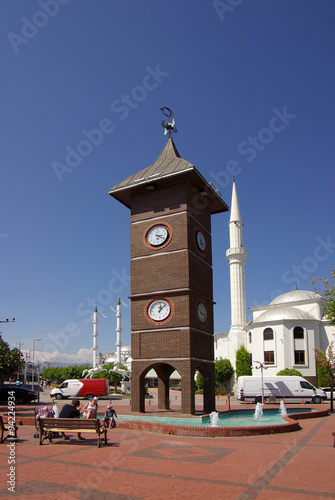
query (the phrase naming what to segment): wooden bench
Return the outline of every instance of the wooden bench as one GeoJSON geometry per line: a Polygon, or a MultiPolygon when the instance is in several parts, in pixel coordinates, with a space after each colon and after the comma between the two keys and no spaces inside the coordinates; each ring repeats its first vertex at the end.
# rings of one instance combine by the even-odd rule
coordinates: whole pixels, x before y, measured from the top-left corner
{"type": "Polygon", "coordinates": [[[12,425],[7,423],[7,427],[6,427],[2,416],[0,416],[0,422],[1,438],[0,443],[3,443],[6,439],[17,440],[17,431],[18,427],[14,424],[12,425]],[[4,436],[4,432],[8,432],[8,436],[4,436]]]}
{"type": "Polygon", "coordinates": [[[79,433],[83,432],[94,433],[98,434],[98,447],[101,447],[101,435],[104,435],[105,444],[107,445],[107,429],[101,426],[99,419],[55,418],[39,418],[39,445],[42,445],[43,441],[48,438],[51,443],[52,441],[52,432],[64,432],[79,433]]]}

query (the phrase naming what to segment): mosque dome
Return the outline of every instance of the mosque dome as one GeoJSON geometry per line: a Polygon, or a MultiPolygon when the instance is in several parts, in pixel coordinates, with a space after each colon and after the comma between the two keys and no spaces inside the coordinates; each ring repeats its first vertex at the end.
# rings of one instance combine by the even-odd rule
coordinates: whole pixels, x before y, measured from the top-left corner
{"type": "Polygon", "coordinates": [[[285,306],[280,307],[276,307],[268,310],[264,312],[257,317],[254,322],[257,323],[267,323],[275,321],[295,320],[296,321],[307,321],[305,320],[312,321],[316,319],[307,312],[297,308],[293,307],[285,306]]]}
{"type": "Polygon", "coordinates": [[[116,361],[116,355],[110,355],[105,359],[104,363],[115,363],[116,361]]]}
{"type": "Polygon", "coordinates": [[[304,290],[292,290],[292,291],[282,294],[275,298],[271,303],[271,305],[276,305],[294,302],[309,300],[314,300],[322,298],[320,295],[315,292],[308,291],[304,290]]]}

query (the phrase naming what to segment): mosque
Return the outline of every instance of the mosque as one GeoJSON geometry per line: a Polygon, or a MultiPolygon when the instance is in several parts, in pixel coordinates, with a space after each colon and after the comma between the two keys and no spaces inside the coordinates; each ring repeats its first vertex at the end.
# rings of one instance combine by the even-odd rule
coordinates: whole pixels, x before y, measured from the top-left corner
{"type": "Polygon", "coordinates": [[[253,316],[251,321],[247,324],[246,315],[245,264],[248,253],[243,244],[243,224],[240,212],[235,180],[233,182],[229,227],[230,247],[226,253],[230,268],[231,316],[231,325],[228,332],[214,334],[214,344],[215,359],[229,359],[234,367],[235,363],[236,350],[243,344],[249,353],[251,366],[254,368],[262,362],[267,369],[266,376],[276,375],[280,370],[287,368],[294,368],[301,372],[303,376],[313,384],[317,384],[317,375],[313,349],[318,348],[325,352],[331,341],[335,339],[335,329],[324,316],[327,301],[318,294],[311,291],[301,290],[292,290],[277,297],[268,305],[249,308],[253,316]]]}

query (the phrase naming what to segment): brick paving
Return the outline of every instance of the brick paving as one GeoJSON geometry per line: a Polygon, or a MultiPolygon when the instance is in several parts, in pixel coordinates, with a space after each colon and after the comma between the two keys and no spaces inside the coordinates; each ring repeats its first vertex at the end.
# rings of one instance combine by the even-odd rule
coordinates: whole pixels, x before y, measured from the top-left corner
{"type": "MultiPolygon", "coordinates": [[[[15,446],[15,464],[16,482],[15,493],[8,491],[7,478],[9,449],[6,444],[0,444],[0,498],[35,499],[76,499],[85,500],[96,499],[109,500],[138,499],[233,499],[250,500],[255,498],[279,500],[284,499],[335,499],[335,451],[332,434],[335,430],[335,414],[322,418],[300,420],[301,430],[284,434],[237,437],[202,438],[167,435],[117,428],[108,431],[108,446],[96,447],[96,438],[89,434],[83,434],[87,441],[77,442],[74,434],[69,441],[55,440],[53,444],[46,442],[41,447],[33,436],[35,429],[30,426],[20,426],[18,431],[19,441],[15,446]]],[[[129,402],[121,401],[113,405],[121,413],[129,412],[129,402]]],[[[155,408],[154,400],[150,406],[153,412],[155,408]]],[[[220,403],[225,410],[225,400],[220,403]]]]}

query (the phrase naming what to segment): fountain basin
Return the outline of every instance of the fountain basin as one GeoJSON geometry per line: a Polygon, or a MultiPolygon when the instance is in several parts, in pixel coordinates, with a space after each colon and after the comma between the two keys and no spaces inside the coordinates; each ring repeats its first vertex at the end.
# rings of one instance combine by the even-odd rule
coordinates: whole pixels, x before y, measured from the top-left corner
{"type": "MultiPolygon", "coordinates": [[[[257,425],[231,425],[224,427],[212,427],[209,425],[205,426],[202,420],[206,418],[210,420],[209,415],[201,417],[186,418],[178,418],[168,417],[170,423],[164,422],[161,419],[166,417],[154,417],[155,421],[149,421],[150,416],[141,414],[121,415],[117,422],[117,427],[121,429],[130,429],[142,431],[148,431],[166,434],[183,436],[214,437],[244,436],[291,432],[299,429],[300,427],[298,420],[309,418],[317,418],[330,415],[328,410],[320,410],[304,411],[300,410],[289,410],[295,413],[284,416],[280,424],[267,424],[259,421],[257,425]],[[190,420],[194,421],[193,425],[188,425],[190,420]]],[[[24,425],[35,426],[35,416],[31,414],[16,414],[16,425],[24,425]]],[[[221,413],[221,415],[242,414],[246,412],[245,410],[235,411],[221,413]]],[[[5,422],[7,421],[7,415],[1,412],[5,422]]],[[[276,412],[278,415],[278,410],[266,410],[276,412]]],[[[254,412],[249,412],[252,416],[254,412]]]]}
{"type": "MultiPolygon", "coordinates": [[[[141,415],[122,416],[118,421],[117,426],[120,428],[156,432],[166,434],[182,436],[213,437],[244,436],[291,432],[299,429],[300,427],[298,420],[301,418],[312,418],[328,416],[328,410],[296,412],[281,418],[281,422],[276,424],[253,420],[255,421],[249,425],[236,425],[218,426],[204,425],[203,421],[197,420],[192,418],[192,425],[190,425],[189,419],[178,418],[180,419],[168,418],[170,423],[159,421],[161,417],[156,417],[152,418],[141,415]],[[170,422],[175,421],[175,423],[170,422]]],[[[225,412],[224,415],[237,414],[242,414],[246,411],[235,411],[231,412],[225,412]]],[[[254,412],[250,412],[252,420],[254,412]]],[[[206,416],[202,418],[210,418],[206,416]]],[[[279,412],[274,410],[277,414],[279,412]]]]}

